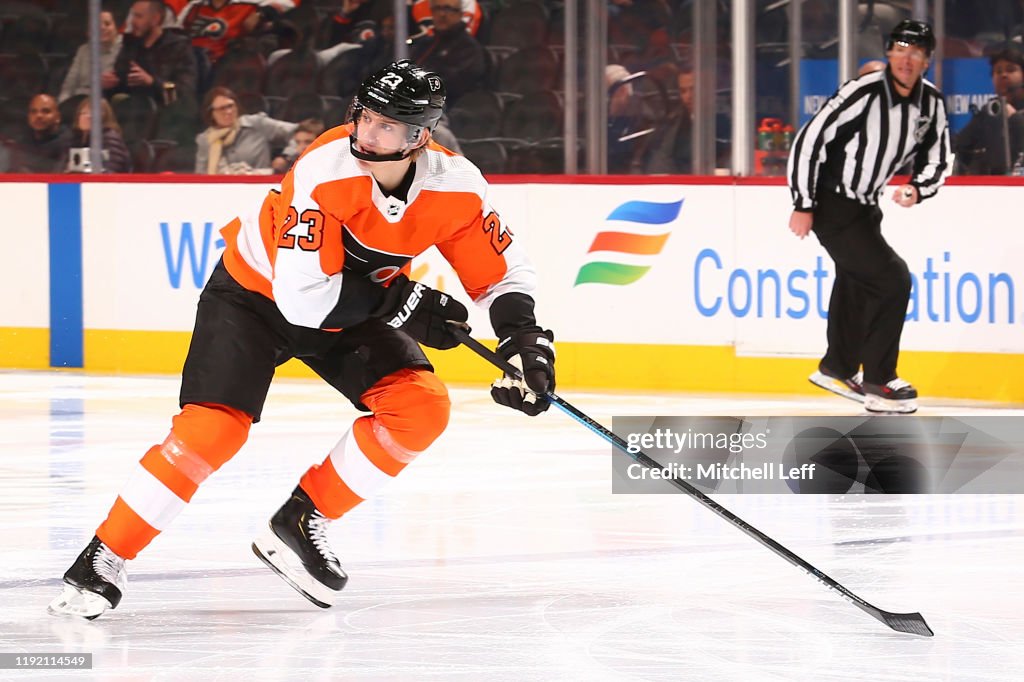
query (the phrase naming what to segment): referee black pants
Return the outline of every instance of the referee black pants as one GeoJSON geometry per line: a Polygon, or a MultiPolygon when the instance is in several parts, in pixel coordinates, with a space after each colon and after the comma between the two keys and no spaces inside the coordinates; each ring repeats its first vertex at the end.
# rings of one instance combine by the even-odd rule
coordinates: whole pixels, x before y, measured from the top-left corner
{"type": "Polygon", "coordinates": [[[852,376],[863,366],[864,382],[883,385],[895,378],[900,342],[911,291],[911,278],[905,261],[888,245],[881,233],[882,210],[876,206],[866,206],[837,194],[823,192],[814,211],[813,229],[819,241],[835,262],[836,274],[828,310],[827,335],[828,349],[820,364],[830,373],[843,378],[852,376]]]}

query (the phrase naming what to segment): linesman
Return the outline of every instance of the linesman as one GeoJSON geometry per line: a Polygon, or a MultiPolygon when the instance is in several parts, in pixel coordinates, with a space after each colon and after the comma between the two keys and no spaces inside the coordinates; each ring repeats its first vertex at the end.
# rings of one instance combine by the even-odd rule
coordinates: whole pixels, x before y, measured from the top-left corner
{"type": "Polygon", "coordinates": [[[863,403],[872,412],[915,412],[917,389],[896,375],[899,346],[911,290],[911,279],[907,265],[881,235],[882,212],[877,203],[889,180],[907,163],[912,162],[911,181],[896,188],[891,200],[907,208],[935,195],[949,173],[952,162],[944,98],[934,85],[923,78],[936,43],[932,30],[925,22],[904,20],[895,27],[886,43],[888,63],[884,70],[869,73],[844,84],[797,135],[789,161],[788,178],[794,204],[788,227],[801,239],[812,230],[835,263],[836,275],[829,305],[827,329],[828,349],[811,378],[812,383],[863,403]]]}

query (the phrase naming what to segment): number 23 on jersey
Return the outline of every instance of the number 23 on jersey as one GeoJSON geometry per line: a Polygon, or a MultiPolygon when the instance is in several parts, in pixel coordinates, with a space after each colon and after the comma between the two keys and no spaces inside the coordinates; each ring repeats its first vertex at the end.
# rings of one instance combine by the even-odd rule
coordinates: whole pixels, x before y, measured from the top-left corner
{"type": "Polygon", "coordinates": [[[306,251],[315,251],[320,249],[323,243],[324,217],[323,213],[314,209],[305,209],[300,216],[294,206],[290,206],[284,222],[280,229],[280,234],[277,247],[289,249],[299,248],[306,251]],[[306,229],[306,234],[293,234],[292,230],[301,223],[306,229]]]}

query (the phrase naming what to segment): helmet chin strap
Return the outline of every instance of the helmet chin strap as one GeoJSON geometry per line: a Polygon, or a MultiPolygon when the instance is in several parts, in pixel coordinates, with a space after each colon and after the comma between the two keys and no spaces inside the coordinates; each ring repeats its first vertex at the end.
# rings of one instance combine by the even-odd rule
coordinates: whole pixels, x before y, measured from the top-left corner
{"type": "Polygon", "coordinates": [[[394,152],[387,154],[378,154],[363,152],[356,148],[356,140],[353,135],[350,139],[350,146],[352,155],[358,159],[370,162],[383,162],[404,160],[410,156],[414,149],[394,152]]]}

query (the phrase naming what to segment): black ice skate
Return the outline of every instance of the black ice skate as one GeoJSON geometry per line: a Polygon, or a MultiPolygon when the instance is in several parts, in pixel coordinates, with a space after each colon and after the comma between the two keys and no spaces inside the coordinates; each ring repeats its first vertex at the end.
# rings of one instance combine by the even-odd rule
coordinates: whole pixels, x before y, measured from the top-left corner
{"type": "Polygon", "coordinates": [[[326,529],[331,520],[324,516],[301,487],[296,487],[289,500],[275,513],[269,524],[270,532],[267,536],[257,539],[252,546],[254,553],[269,567],[290,585],[313,603],[322,608],[330,608],[335,593],[343,589],[348,579],[337,558],[327,543],[326,529]]]}
{"type": "Polygon", "coordinates": [[[851,377],[843,378],[826,368],[819,366],[819,370],[813,373],[808,379],[811,383],[843,397],[862,403],[866,401],[862,383],[862,373],[859,372],[851,377]]]}
{"type": "Polygon", "coordinates": [[[865,394],[864,403],[866,410],[873,413],[894,413],[907,414],[916,412],[918,392],[909,382],[896,378],[883,385],[867,383],[863,384],[865,394]]]}
{"type": "Polygon", "coordinates": [[[48,611],[53,615],[63,615],[78,616],[91,620],[96,618],[108,609],[116,608],[121,600],[127,585],[127,575],[125,569],[125,560],[111,550],[95,536],[64,575],[64,587],[62,593],[48,605],[48,611]]]}

